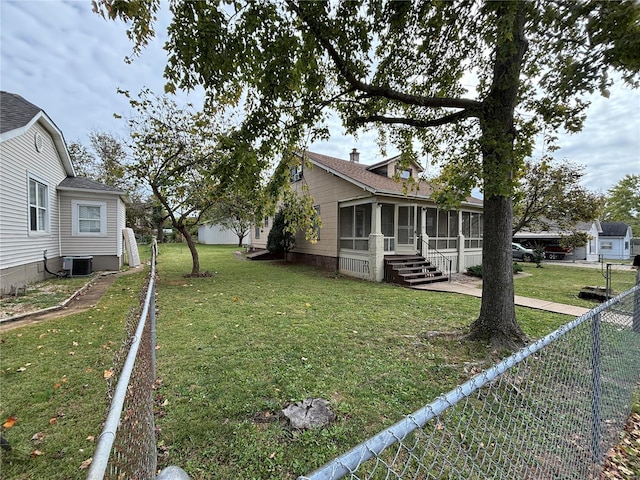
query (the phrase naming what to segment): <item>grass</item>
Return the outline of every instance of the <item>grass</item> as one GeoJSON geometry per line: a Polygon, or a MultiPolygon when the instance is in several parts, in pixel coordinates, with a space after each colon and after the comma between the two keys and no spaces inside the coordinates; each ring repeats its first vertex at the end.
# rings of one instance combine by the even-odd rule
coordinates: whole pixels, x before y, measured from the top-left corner
{"type": "MultiPolygon", "coordinates": [[[[499,358],[487,345],[462,342],[446,337],[428,338],[429,331],[463,332],[479,313],[480,299],[453,294],[419,291],[355,280],[303,266],[271,262],[239,261],[232,248],[199,245],[201,268],[215,273],[210,278],[183,278],[190,269],[189,250],[181,244],[160,246],[158,289],[157,370],[163,385],[155,392],[164,408],[157,421],[162,458],[160,467],[172,464],[185,468],[191,478],[290,479],[313,470],[469,378],[465,363],[486,367],[499,358]],[[337,415],[337,421],[322,431],[295,432],[277,422],[277,412],[288,403],[309,397],[327,397],[337,415]]],[[[0,420],[16,414],[17,424],[2,434],[15,446],[10,453],[2,452],[1,474],[6,479],[85,478],[80,464],[90,456],[95,446],[88,438],[98,435],[107,409],[103,371],[113,364],[113,353],[122,340],[127,310],[136,303],[142,276],[138,274],[119,278],[95,309],[86,313],[2,333],[0,387],[0,420]],[[36,444],[29,439],[40,431],[45,437],[36,444]]],[[[529,336],[540,337],[566,322],[569,317],[517,307],[518,321],[529,336]]],[[[547,265],[532,277],[516,279],[517,294],[521,281],[531,278],[524,287],[543,293],[550,291],[535,286],[562,274],[547,265]]],[[[588,275],[600,275],[597,270],[582,272],[582,283],[589,284],[588,275]]],[[[560,286],[569,296],[570,285],[560,286]]]]}
{"type": "Polygon", "coordinates": [[[138,305],[138,295],[143,283],[145,274],[141,272],[119,278],[95,308],[87,312],[24,327],[2,333],[0,343],[0,422],[4,423],[9,417],[18,417],[15,425],[9,429],[3,429],[2,435],[13,445],[10,452],[1,451],[0,476],[4,479],[63,479],[84,478],[87,472],[80,469],[80,465],[92,455],[96,443],[91,438],[99,435],[109,404],[106,394],[106,383],[103,377],[104,371],[112,367],[114,354],[120,347],[127,313],[129,309],[138,305]]]}
{"type": "MultiPolygon", "coordinates": [[[[592,301],[578,298],[579,290],[586,286],[600,286],[605,287],[606,281],[601,270],[597,268],[583,268],[559,265],[545,262],[542,268],[536,268],[535,264],[529,263],[521,263],[524,273],[529,275],[520,278],[516,277],[515,286],[515,294],[528,297],[537,298],[570,305],[594,308],[597,304],[592,301]]],[[[611,271],[611,288],[615,294],[622,293],[635,285],[635,270],[629,269],[611,271]]]]}

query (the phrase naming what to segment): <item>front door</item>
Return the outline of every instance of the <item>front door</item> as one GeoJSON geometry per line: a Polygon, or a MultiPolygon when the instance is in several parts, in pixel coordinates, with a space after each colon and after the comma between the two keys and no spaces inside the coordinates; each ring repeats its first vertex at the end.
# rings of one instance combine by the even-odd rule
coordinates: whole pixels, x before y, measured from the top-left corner
{"type": "Polygon", "coordinates": [[[415,254],[417,250],[416,247],[416,214],[417,208],[413,205],[407,206],[398,206],[397,240],[396,253],[401,254],[415,254]]]}

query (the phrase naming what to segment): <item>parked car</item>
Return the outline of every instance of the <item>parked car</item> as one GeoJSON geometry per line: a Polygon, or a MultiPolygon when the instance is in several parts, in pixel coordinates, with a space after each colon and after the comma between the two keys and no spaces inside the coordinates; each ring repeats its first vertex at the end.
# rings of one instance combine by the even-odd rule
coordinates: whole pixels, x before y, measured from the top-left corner
{"type": "Polygon", "coordinates": [[[534,257],[534,253],[531,249],[523,247],[521,244],[516,243],[512,243],[512,258],[515,260],[521,260],[527,262],[533,261],[534,257]]]}
{"type": "Polygon", "coordinates": [[[571,254],[573,250],[570,248],[564,248],[559,245],[545,245],[545,258],[552,260],[560,260],[565,258],[565,256],[571,254]]]}

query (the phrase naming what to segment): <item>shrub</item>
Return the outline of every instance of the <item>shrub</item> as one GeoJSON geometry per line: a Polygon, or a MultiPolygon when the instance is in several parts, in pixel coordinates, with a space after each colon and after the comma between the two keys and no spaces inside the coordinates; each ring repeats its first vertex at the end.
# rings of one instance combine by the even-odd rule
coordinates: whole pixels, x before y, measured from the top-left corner
{"type": "Polygon", "coordinates": [[[284,253],[286,260],[286,254],[295,247],[295,238],[291,233],[286,231],[287,224],[285,218],[283,210],[281,209],[276,214],[273,221],[272,227],[269,233],[267,241],[267,248],[271,253],[278,254],[284,253]]]}
{"type": "MultiPolygon", "coordinates": [[[[482,265],[476,265],[467,268],[467,275],[473,276],[477,277],[482,278],[482,265]]],[[[516,262],[514,263],[513,264],[513,273],[516,274],[523,271],[523,267],[519,264],[516,262]]]]}

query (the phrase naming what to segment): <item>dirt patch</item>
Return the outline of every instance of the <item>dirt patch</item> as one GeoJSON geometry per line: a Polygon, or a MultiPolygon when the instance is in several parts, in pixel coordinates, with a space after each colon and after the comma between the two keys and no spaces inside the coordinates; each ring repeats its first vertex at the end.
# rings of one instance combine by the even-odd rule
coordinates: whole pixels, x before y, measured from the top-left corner
{"type": "MultiPolygon", "coordinates": [[[[26,302],[15,305],[15,309],[10,317],[0,318],[0,332],[9,330],[53,318],[59,318],[91,309],[95,306],[107,290],[119,276],[135,273],[139,272],[141,267],[131,268],[123,272],[106,272],[98,274],[92,281],[75,292],[68,298],[58,305],[45,309],[39,309],[38,307],[26,302]]],[[[3,305],[3,312],[7,311],[3,305]]]]}

